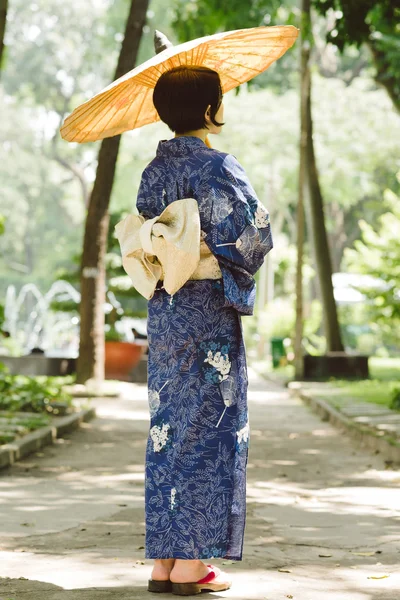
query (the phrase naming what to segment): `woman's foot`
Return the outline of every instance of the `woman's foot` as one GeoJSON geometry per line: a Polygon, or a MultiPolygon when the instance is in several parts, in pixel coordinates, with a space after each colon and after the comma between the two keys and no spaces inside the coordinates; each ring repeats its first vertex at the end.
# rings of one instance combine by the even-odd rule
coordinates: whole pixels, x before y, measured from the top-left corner
{"type": "Polygon", "coordinates": [[[170,574],[170,580],[174,583],[183,583],[196,582],[207,576],[209,572],[209,568],[201,560],[188,560],[176,559],[175,564],[170,574]]]}
{"type": "Polygon", "coordinates": [[[189,596],[200,594],[205,591],[211,592],[224,591],[230,588],[232,583],[231,578],[225,573],[218,568],[212,565],[206,565],[200,561],[185,561],[177,560],[170,576],[172,595],[189,596]]]}
{"type": "Polygon", "coordinates": [[[169,581],[171,572],[174,569],[175,559],[171,558],[172,559],[157,559],[154,561],[154,565],[151,577],[153,581],[169,581]]]}

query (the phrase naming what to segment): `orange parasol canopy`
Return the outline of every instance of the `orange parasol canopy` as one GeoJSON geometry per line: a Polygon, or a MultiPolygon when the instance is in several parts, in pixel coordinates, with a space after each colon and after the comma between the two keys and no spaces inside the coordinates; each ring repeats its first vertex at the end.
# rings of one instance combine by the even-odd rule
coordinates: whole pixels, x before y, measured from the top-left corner
{"type": "Polygon", "coordinates": [[[75,109],[65,120],[61,129],[62,138],[70,142],[91,142],[114,136],[159,120],[158,114],[153,104],[153,90],[159,78],[165,71],[180,65],[199,65],[213,69],[219,73],[224,93],[248,81],[264,71],[293,45],[300,31],[293,26],[265,26],[219,33],[167,48],[114,82],[89,100],[75,109]]]}

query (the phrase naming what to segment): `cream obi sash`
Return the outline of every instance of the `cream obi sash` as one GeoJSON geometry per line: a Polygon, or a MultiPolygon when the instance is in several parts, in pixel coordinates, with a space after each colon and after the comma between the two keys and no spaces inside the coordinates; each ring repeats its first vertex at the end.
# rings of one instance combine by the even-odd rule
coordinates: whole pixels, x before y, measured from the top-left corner
{"type": "Polygon", "coordinates": [[[201,237],[200,218],[197,201],[191,197],[171,202],[159,216],[146,220],[143,216],[130,214],[115,226],[116,236],[120,243],[123,267],[139,293],[149,300],[153,296],[158,281],[163,279],[165,290],[172,295],[190,279],[216,279],[223,277],[217,260],[201,237]]]}

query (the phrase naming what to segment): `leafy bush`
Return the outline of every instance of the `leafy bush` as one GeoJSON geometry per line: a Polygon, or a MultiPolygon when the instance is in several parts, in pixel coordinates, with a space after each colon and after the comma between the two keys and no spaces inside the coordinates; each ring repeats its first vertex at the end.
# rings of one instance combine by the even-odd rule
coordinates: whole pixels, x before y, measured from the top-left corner
{"type": "Polygon", "coordinates": [[[391,409],[400,411],[400,386],[394,386],[392,390],[391,401],[390,407],[391,409]]]}
{"type": "Polygon", "coordinates": [[[59,410],[59,404],[62,403],[68,406],[72,405],[72,399],[70,395],[63,391],[62,386],[66,383],[65,378],[49,377],[31,377],[20,375],[11,375],[6,367],[0,363],[0,410],[39,412],[54,414],[58,414],[59,410]]]}

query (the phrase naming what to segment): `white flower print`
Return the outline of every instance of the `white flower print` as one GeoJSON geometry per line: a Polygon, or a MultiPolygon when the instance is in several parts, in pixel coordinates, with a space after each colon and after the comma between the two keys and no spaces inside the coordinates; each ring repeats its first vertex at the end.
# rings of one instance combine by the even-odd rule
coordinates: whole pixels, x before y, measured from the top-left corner
{"type": "Polygon", "coordinates": [[[263,228],[267,227],[270,222],[269,214],[267,210],[259,203],[257,207],[257,209],[254,216],[255,220],[255,224],[257,228],[263,228]]]}
{"type": "Polygon", "coordinates": [[[148,392],[148,396],[150,412],[151,416],[155,415],[159,407],[160,403],[160,399],[159,392],[156,390],[149,389],[148,392]]]}
{"type": "Polygon", "coordinates": [[[171,491],[170,506],[171,510],[173,510],[175,506],[176,488],[172,488],[171,491]]]}
{"type": "Polygon", "coordinates": [[[217,225],[223,221],[233,212],[232,201],[230,195],[222,191],[217,189],[213,189],[211,195],[212,199],[214,200],[212,204],[213,208],[211,221],[214,226],[217,225]]]}
{"type": "Polygon", "coordinates": [[[246,443],[247,443],[249,436],[249,422],[246,423],[246,424],[241,430],[237,431],[238,443],[239,445],[242,441],[246,443]]]}
{"type": "Polygon", "coordinates": [[[168,440],[168,434],[170,429],[170,425],[164,422],[161,428],[157,425],[153,426],[150,430],[150,436],[153,441],[153,446],[154,452],[158,452],[162,450],[162,449],[166,444],[168,440]]]}
{"type": "Polygon", "coordinates": [[[224,355],[218,350],[214,355],[210,349],[207,356],[204,360],[204,362],[208,362],[210,365],[214,366],[216,370],[220,372],[220,381],[227,379],[231,367],[231,363],[228,355],[224,355]]]}
{"type": "Polygon", "coordinates": [[[162,387],[158,391],[153,389],[149,389],[148,392],[148,397],[150,413],[151,417],[153,417],[157,412],[160,405],[160,394],[162,390],[168,382],[170,380],[167,380],[162,387]]]}

